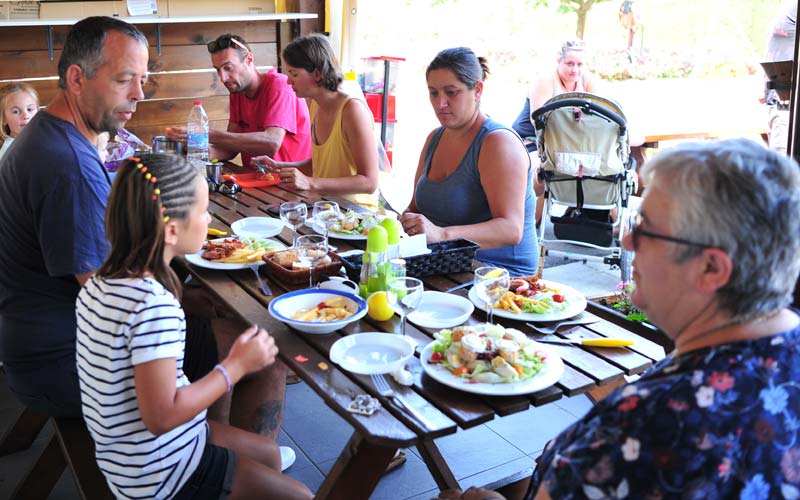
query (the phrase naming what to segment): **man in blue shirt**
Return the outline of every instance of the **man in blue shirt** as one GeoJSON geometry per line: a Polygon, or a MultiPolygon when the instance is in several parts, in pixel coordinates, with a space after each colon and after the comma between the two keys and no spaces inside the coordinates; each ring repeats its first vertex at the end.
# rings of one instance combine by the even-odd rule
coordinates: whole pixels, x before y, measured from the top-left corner
{"type": "Polygon", "coordinates": [[[131,24],[109,17],[91,17],[78,22],[69,33],[58,65],[59,91],[51,103],[32,120],[0,163],[0,228],[6,236],[0,240],[0,358],[4,363],[10,388],[21,401],[33,409],[55,416],[80,415],[80,405],[75,356],[75,302],[79,289],[105,258],[108,250],[104,232],[104,214],[111,182],[98,154],[96,145],[99,134],[122,128],[135,112],[137,102],[144,98],[143,87],[147,77],[148,50],[146,37],[131,24]]]}

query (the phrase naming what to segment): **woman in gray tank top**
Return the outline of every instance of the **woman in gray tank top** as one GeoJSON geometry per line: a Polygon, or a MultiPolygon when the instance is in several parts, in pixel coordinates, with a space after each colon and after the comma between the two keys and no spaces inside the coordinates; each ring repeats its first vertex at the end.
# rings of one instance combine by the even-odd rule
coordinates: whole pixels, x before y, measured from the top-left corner
{"type": "Polygon", "coordinates": [[[483,82],[488,72],[485,59],[476,57],[472,50],[461,47],[441,51],[427,68],[426,76],[431,104],[442,126],[430,133],[423,148],[416,173],[414,196],[408,209],[401,218],[404,229],[410,235],[425,233],[429,242],[465,238],[477,242],[481,247],[476,258],[488,264],[506,268],[514,275],[527,275],[535,273],[538,262],[538,247],[535,233],[534,216],[535,200],[532,190],[532,175],[529,156],[518,135],[508,128],[487,117],[480,109],[483,82]]]}

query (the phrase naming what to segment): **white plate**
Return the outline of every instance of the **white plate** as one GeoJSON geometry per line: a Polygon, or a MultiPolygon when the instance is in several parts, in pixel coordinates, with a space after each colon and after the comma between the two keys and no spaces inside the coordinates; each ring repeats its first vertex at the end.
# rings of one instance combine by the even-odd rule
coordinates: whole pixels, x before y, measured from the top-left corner
{"type": "Polygon", "coordinates": [[[435,329],[449,328],[460,325],[469,318],[474,310],[473,304],[468,300],[460,296],[436,291],[428,291],[424,292],[422,301],[419,307],[408,315],[407,319],[420,326],[435,329]]]}
{"type": "MultiPolygon", "coordinates": [[[[203,259],[201,256],[203,251],[193,254],[186,254],[185,257],[188,262],[197,266],[210,269],[223,270],[230,270],[247,269],[249,265],[245,264],[225,263],[220,263],[203,259]]],[[[263,240],[274,244],[277,251],[284,250],[287,248],[283,243],[272,239],[263,240]]],[[[253,262],[259,265],[259,266],[264,264],[263,260],[260,258],[253,262]]],[[[220,238],[209,241],[215,242],[222,241],[231,238],[220,238]]]]}
{"type": "Polygon", "coordinates": [[[231,228],[235,234],[243,238],[267,239],[280,234],[284,227],[284,224],[282,220],[269,217],[249,217],[235,221],[231,224],[231,228]]]}
{"type": "Polygon", "coordinates": [[[358,374],[384,374],[393,372],[404,367],[405,363],[414,354],[414,346],[403,336],[395,334],[373,332],[348,335],[338,340],[331,346],[329,355],[331,360],[346,370],[358,374]]]}
{"type": "Polygon", "coordinates": [[[564,371],[563,361],[550,347],[539,344],[538,349],[547,353],[542,370],[531,378],[519,382],[492,384],[488,383],[472,383],[465,379],[456,376],[439,364],[430,364],[428,361],[432,355],[434,342],[430,342],[423,350],[420,356],[420,362],[426,374],[444,385],[466,392],[483,395],[500,396],[522,395],[542,390],[556,383],[561,377],[564,371]]]}
{"type": "MultiPolygon", "coordinates": [[[[341,233],[334,231],[328,231],[328,237],[337,239],[346,240],[367,240],[367,235],[341,233]]],[[[324,235],[325,233],[324,228],[322,228],[318,225],[312,223],[307,225],[314,230],[317,234],[324,235]]]]}
{"type": "MultiPolygon", "coordinates": [[[[566,297],[567,306],[564,310],[558,311],[553,311],[541,314],[523,312],[517,313],[495,307],[493,311],[494,316],[512,319],[522,321],[531,321],[538,322],[555,321],[569,318],[574,316],[581,312],[586,308],[587,302],[584,295],[571,287],[556,282],[545,280],[541,280],[550,288],[558,289],[562,295],[566,297]]],[[[478,297],[476,288],[474,285],[470,290],[468,296],[474,305],[478,308],[485,311],[486,307],[485,303],[478,297]]]]}

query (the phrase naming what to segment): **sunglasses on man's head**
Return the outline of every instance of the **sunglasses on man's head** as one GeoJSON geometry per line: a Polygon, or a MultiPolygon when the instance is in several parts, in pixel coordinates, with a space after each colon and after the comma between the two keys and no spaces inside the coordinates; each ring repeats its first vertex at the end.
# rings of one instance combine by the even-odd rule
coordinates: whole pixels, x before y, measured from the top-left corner
{"type": "Polygon", "coordinates": [[[562,47],[562,51],[570,50],[573,51],[579,51],[585,49],[585,42],[581,40],[572,40],[564,43],[562,47]]]}
{"type": "Polygon", "coordinates": [[[212,53],[229,48],[233,45],[235,45],[247,52],[250,50],[241,42],[235,38],[231,36],[222,36],[212,41],[207,44],[208,53],[212,53]]]}
{"type": "Polygon", "coordinates": [[[635,212],[635,222],[629,229],[632,239],[632,246],[634,251],[638,251],[640,240],[643,236],[670,242],[702,248],[711,248],[714,246],[684,239],[661,234],[645,230],[641,228],[643,221],[642,213],[635,212]]]}

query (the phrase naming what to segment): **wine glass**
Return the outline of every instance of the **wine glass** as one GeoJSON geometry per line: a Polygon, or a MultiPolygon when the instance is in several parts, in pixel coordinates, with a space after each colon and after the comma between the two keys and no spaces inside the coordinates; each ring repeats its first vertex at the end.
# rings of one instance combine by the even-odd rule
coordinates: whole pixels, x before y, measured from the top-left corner
{"type": "Polygon", "coordinates": [[[493,309],[495,304],[508,292],[510,285],[510,276],[506,269],[495,267],[480,267],[474,271],[474,284],[478,297],[486,303],[487,309],[488,323],[493,325],[493,309]]]}
{"type": "Polygon", "coordinates": [[[330,227],[338,221],[340,216],[340,210],[338,204],[335,202],[322,200],[314,203],[312,215],[315,222],[324,229],[324,235],[327,239],[330,227]]]}
{"type": "Polygon", "coordinates": [[[313,288],[313,268],[327,256],[328,252],[328,246],[327,237],[315,234],[313,235],[304,235],[297,238],[296,247],[296,251],[298,259],[303,262],[309,263],[309,288],[313,288]]]}
{"type": "Polygon", "coordinates": [[[390,306],[401,318],[401,334],[405,335],[406,318],[407,314],[419,306],[423,296],[423,283],[418,278],[402,277],[390,279],[387,284],[387,296],[390,306]]]}
{"type": "Polygon", "coordinates": [[[285,223],[292,227],[293,231],[292,246],[296,246],[298,236],[297,231],[299,227],[301,227],[307,218],[308,212],[305,202],[289,201],[280,204],[280,217],[285,223]]]}

